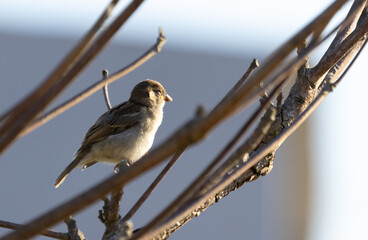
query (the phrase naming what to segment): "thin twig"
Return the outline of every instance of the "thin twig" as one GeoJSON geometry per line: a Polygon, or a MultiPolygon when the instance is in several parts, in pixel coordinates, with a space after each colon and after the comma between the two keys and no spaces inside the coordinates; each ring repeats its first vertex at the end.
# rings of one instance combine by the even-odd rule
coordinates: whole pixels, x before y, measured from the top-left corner
{"type": "MultiPolygon", "coordinates": [[[[52,238],[65,240],[69,240],[68,234],[67,233],[63,233],[57,232],[51,230],[47,230],[42,233],[41,234],[41,235],[46,236],[52,238]]],[[[16,230],[17,229],[24,226],[24,225],[14,223],[6,221],[4,221],[0,220],[0,227],[16,230]]]]}
{"type": "MultiPolygon", "coordinates": [[[[105,84],[103,88],[103,92],[106,105],[108,110],[112,109],[109,97],[108,88],[108,84],[105,84]]],[[[103,78],[101,79],[105,81],[109,76],[109,74],[108,70],[105,69],[103,70],[102,71],[103,78]]]]}
{"type": "Polygon", "coordinates": [[[166,38],[161,30],[157,39],[156,43],[147,51],[141,56],[133,62],[127,66],[119,70],[111,75],[106,79],[102,79],[88,88],[56,107],[47,112],[40,117],[35,119],[19,136],[23,136],[29,133],[37,128],[42,125],[46,123],[55,117],[72,107],[100,89],[104,87],[104,86],[113,82],[128,74],[143,64],[151,58],[157,53],[161,51],[162,47],[166,40],[166,38]]]}
{"type": "Polygon", "coordinates": [[[259,67],[259,64],[257,59],[253,59],[253,60],[249,66],[247,70],[244,74],[238,81],[231,89],[222,99],[218,104],[226,100],[234,94],[245,82],[250,76],[257,67],[259,67]]]}
{"type": "Polygon", "coordinates": [[[47,80],[41,87],[36,90],[28,97],[16,106],[9,117],[8,116],[0,127],[0,153],[2,153],[15,139],[26,126],[49,104],[62,92],[66,87],[87,65],[103,48],[112,37],[141,4],[144,0],[133,0],[115,20],[98,36],[92,44],[88,44],[85,51],[80,50],[80,58],[74,64],[74,62],[74,58],[68,62],[64,72],[57,74],[52,74],[52,79],[47,80]],[[72,67],[68,64],[73,63],[72,67]]]}
{"type": "Polygon", "coordinates": [[[239,104],[243,104],[250,90],[247,89],[246,85],[256,87],[280,64],[293,49],[297,46],[313,31],[314,27],[322,22],[329,20],[334,14],[346,1],[342,1],[337,0],[319,16],[293,37],[276,51],[265,64],[260,67],[256,74],[246,82],[252,85],[244,84],[234,96],[216,109],[216,112],[212,112],[201,119],[189,122],[183,127],[173,134],[157,147],[151,150],[150,153],[131,166],[128,170],[122,171],[106,179],[100,183],[45,213],[37,218],[32,220],[22,228],[4,237],[5,240],[13,239],[20,239],[33,236],[44,229],[62,220],[65,216],[85,208],[107,194],[112,190],[127,183],[140,174],[155,166],[184,146],[194,143],[200,140],[218,124],[226,119],[234,113],[239,104]]]}
{"type": "Polygon", "coordinates": [[[165,176],[168,172],[182,155],[186,148],[184,148],[173,155],[171,159],[165,167],[151,184],[142,195],[139,199],[134,205],[122,219],[121,221],[126,221],[130,219],[136,212],[150,195],[155,189],[165,176]]]}

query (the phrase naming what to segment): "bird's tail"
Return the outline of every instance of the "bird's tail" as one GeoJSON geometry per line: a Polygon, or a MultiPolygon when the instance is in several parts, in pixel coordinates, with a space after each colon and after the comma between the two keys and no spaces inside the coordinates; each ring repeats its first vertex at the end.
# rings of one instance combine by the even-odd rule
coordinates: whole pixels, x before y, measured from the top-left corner
{"type": "Polygon", "coordinates": [[[67,176],[74,168],[78,167],[79,162],[80,164],[80,159],[76,159],[72,161],[64,170],[58,177],[55,182],[54,187],[57,188],[62,184],[67,176]]]}

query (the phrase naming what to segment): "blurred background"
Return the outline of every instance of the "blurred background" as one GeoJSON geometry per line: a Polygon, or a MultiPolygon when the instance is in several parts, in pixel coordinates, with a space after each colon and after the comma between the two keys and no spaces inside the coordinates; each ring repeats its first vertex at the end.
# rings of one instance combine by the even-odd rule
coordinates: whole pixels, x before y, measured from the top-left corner
{"type": "MultiPolygon", "coordinates": [[[[365,146],[367,133],[364,91],[367,87],[365,71],[368,53],[364,52],[344,80],[304,125],[288,139],[277,152],[274,167],[270,174],[244,186],[211,207],[172,235],[171,239],[314,239],[359,239],[364,236],[368,201],[365,146]]],[[[312,0],[307,2],[297,0],[265,1],[176,0],[158,0],[145,2],[123,27],[108,46],[55,102],[51,107],[64,101],[100,79],[102,68],[114,72],[130,63],[144,52],[156,41],[158,26],[162,27],[168,40],[162,52],[134,72],[109,86],[111,103],[115,105],[128,99],[130,91],[139,81],[149,78],[160,81],[175,101],[166,105],[164,120],[156,136],[154,147],[193,116],[196,107],[201,103],[209,111],[244,73],[254,57],[262,64],[269,54],[333,2],[312,0]]],[[[56,191],[53,186],[54,180],[71,160],[87,130],[106,109],[101,90],[58,117],[13,144],[0,158],[0,219],[17,223],[24,223],[54,207],[112,174],[112,166],[99,164],[82,173],[76,169],[56,191]]],[[[37,86],[51,71],[95,21],[109,1],[93,0],[65,1],[47,0],[0,1],[0,112],[4,112],[37,86]]],[[[214,157],[248,117],[254,105],[214,130],[207,139],[189,149],[154,193],[132,219],[135,227],[141,227],[170,202],[214,157]]],[[[73,216],[88,239],[100,239],[105,229],[97,218],[98,211],[102,206],[102,201],[73,216]]],[[[125,189],[122,204],[122,215],[130,208],[164,166],[160,166],[130,183],[125,189]]],[[[328,45],[311,55],[312,64],[316,62],[328,45]]],[[[341,10],[334,23],[338,23],[347,12],[351,2],[341,10]]],[[[52,230],[66,232],[66,225],[58,224],[52,230]]],[[[124,0],[113,13],[117,13],[127,4],[124,0]]],[[[0,236],[10,231],[0,228],[0,236]]]]}

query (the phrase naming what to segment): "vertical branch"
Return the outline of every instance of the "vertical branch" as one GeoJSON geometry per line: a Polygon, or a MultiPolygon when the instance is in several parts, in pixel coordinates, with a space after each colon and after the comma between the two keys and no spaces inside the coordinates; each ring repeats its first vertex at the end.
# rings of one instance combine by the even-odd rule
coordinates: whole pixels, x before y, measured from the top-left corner
{"type": "MultiPolygon", "coordinates": [[[[112,109],[109,97],[108,88],[108,84],[105,84],[103,88],[103,92],[106,105],[108,110],[112,109]]],[[[109,77],[109,73],[108,70],[104,69],[103,71],[102,69],[103,81],[104,81],[109,77]]]]}

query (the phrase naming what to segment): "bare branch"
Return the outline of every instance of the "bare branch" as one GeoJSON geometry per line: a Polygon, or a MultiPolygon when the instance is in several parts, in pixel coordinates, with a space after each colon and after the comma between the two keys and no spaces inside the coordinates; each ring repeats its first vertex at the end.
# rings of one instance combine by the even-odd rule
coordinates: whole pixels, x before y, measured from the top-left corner
{"type": "Polygon", "coordinates": [[[58,115],[80,102],[106,85],[111,83],[115,81],[128,74],[143,64],[151,58],[160,51],[162,47],[166,40],[166,38],[163,33],[161,29],[156,42],[151,48],[136,60],[127,66],[119,70],[111,75],[107,78],[99,81],[83,91],[51,110],[47,112],[40,117],[36,118],[19,136],[23,136],[34,130],[40,126],[46,123],[58,115]]]}
{"type": "MultiPolygon", "coordinates": [[[[59,79],[81,55],[86,49],[89,45],[99,30],[103,25],[110,15],[113,9],[120,0],[112,0],[98,19],[83,38],[80,41],[62,61],[57,67],[49,76],[40,87],[36,90],[38,95],[45,93],[48,89],[52,87],[52,84],[56,83],[59,79]]],[[[36,92],[34,92],[28,96],[20,103],[23,103],[23,108],[29,107],[29,105],[32,103],[26,100],[32,100],[36,94],[36,92]],[[28,107],[26,104],[29,104],[28,107]]],[[[21,107],[18,103],[18,106],[7,111],[0,117],[1,121],[2,120],[9,115],[18,110],[21,107]]]]}
{"type": "Polygon", "coordinates": [[[144,0],[135,0],[106,28],[92,44],[88,44],[93,38],[80,41],[85,45],[78,44],[76,48],[72,52],[59,66],[43,84],[26,98],[18,104],[7,118],[3,120],[0,129],[0,153],[4,151],[14,140],[19,134],[29,123],[34,118],[64,89],[87,65],[103,48],[111,38],[141,4],[144,0]],[[79,60],[74,63],[77,58],[79,60]]]}
{"type": "MultiPolygon", "coordinates": [[[[43,232],[45,233],[41,233],[41,235],[46,236],[52,238],[65,240],[69,240],[69,237],[67,233],[63,233],[57,232],[51,230],[47,230],[43,232]]],[[[25,225],[23,225],[14,223],[6,221],[4,221],[0,220],[0,227],[11,229],[13,229],[15,230],[23,226],[25,225]]]]}

